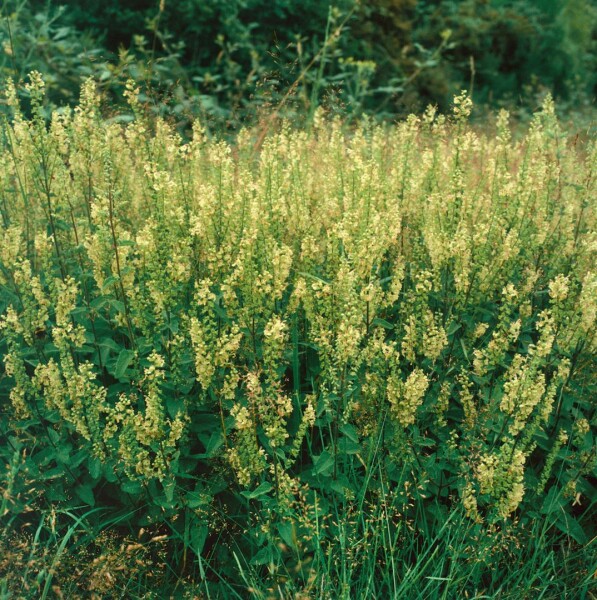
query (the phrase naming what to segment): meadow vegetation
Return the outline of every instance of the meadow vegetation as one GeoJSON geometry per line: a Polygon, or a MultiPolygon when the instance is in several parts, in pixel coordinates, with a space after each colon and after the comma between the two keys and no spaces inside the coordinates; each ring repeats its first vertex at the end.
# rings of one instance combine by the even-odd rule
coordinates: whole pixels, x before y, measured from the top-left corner
{"type": "Polygon", "coordinates": [[[20,94],[28,98],[25,112],[14,84],[7,81],[0,145],[0,441],[1,471],[0,596],[18,598],[591,598],[597,585],[596,534],[597,258],[595,141],[566,135],[547,96],[523,137],[513,136],[504,109],[483,133],[470,126],[471,99],[462,92],[446,116],[433,109],[385,127],[365,118],[349,126],[317,109],[309,127],[271,121],[269,131],[244,128],[226,142],[195,120],[186,138],[165,120],[150,114],[131,80],[124,91],[132,119],[105,118],[94,82],[86,81],[76,108],[45,113],[43,78],[35,71],[20,94]]]}

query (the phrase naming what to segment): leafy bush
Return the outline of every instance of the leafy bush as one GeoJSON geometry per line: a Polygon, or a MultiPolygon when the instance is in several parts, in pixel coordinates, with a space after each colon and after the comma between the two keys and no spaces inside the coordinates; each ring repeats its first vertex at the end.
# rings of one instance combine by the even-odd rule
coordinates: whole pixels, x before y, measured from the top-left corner
{"type": "Polygon", "coordinates": [[[399,597],[512,593],[518,598],[590,589],[594,568],[588,551],[595,538],[595,372],[597,277],[595,270],[595,143],[584,146],[562,134],[549,97],[521,141],[511,140],[507,113],[500,112],[494,135],[478,135],[466,124],[472,106],[467,95],[457,96],[449,119],[430,111],[385,129],[366,121],[349,130],[317,111],[311,131],[282,127],[269,136],[243,129],[231,145],[211,137],[197,120],[187,143],[162,119],[150,118],[132,81],[125,90],[134,121],[102,120],[94,83],[85,83],[76,110],[56,112],[46,125],[41,75],[33,73],[28,87],[33,117],[24,118],[12,82],[7,84],[7,102],[14,114],[2,126],[0,289],[3,372],[0,379],[3,471],[3,541],[18,572],[0,561],[6,593],[78,593],[119,562],[131,577],[114,576],[113,594],[149,594],[152,575],[212,596],[399,597]],[[97,571],[69,569],[68,544],[89,556],[97,571]],[[119,547],[93,534],[103,530],[137,543],[119,547]],[[164,566],[138,576],[136,558],[164,566]],[[25,542],[36,519],[39,524],[33,548],[25,542]],[[42,546],[42,558],[24,560],[42,546]]]}
{"type": "Polygon", "coordinates": [[[475,88],[477,100],[482,103],[514,104],[533,105],[534,97],[538,90],[550,89],[558,98],[569,101],[576,107],[588,99],[593,102],[597,91],[597,12],[593,4],[585,0],[563,0],[532,2],[524,0],[496,0],[452,2],[439,2],[428,0],[417,4],[417,27],[414,34],[414,40],[426,45],[436,39],[438,31],[450,30],[451,47],[446,50],[442,64],[421,83],[420,90],[423,97],[441,105],[445,104],[447,94],[462,87],[475,88]]]}
{"type": "MultiPolygon", "coordinates": [[[[153,90],[154,111],[158,113],[172,112],[178,114],[181,122],[190,115],[201,112],[200,98],[194,104],[179,82],[185,74],[180,62],[180,45],[172,44],[168,52],[156,58],[143,35],[136,36],[130,48],[120,48],[117,54],[107,50],[97,32],[82,31],[68,20],[68,13],[64,6],[54,8],[45,4],[37,10],[27,2],[7,2],[2,6],[7,14],[0,22],[0,35],[3,51],[0,55],[0,73],[4,79],[11,76],[21,82],[28,72],[34,70],[44,73],[46,89],[47,111],[76,103],[82,82],[89,77],[94,77],[103,95],[116,104],[121,100],[126,81],[130,78],[143,82],[147,90],[153,90]]],[[[29,112],[27,92],[19,85],[19,93],[29,112]]]]}
{"type": "MultiPolygon", "coordinates": [[[[321,2],[281,3],[272,9],[269,2],[259,0],[226,2],[165,2],[149,7],[140,3],[107,2],[102,4],[79,2],[54,7],[45,1],[28,3],[12,0],[4,6],[7,16],[0,26],[4,50],[0,65],[3,76],[23,77],[32,69],[47,74],[47,96],[54,105],[74,104],[83,79],[92,75],[114,103],[121,100],[125,80],[130,77],[142,85],[158,114],[173,113],[180,120],[198,115],[222,126],[237,126],[244,119],[254,117],[262,108],[278,102],[300,79],[300,105],[315,103],[321,98],[318,89],[329,61],[338,64],[338,55],[330,51],[341,30],[338,23],[347,16],[342,10],[321,2]]],[[[348,66],[346,80],[355,79],[348,66]]]]}
{"type": "Polygon", "coordinates": [[[9,77],[21,80],[32,70],[44,72],[50,99],[57,105],[73,100],[73,95],[77,95],[83,79],[93,74],[99,74],[96,63],[105,61],[101,47],[91,36],[78,30],[64,22],[64,8],[48,9],[43,12],[34,11],[26,1],[3,3],[0,25],[0,37],[2,45],[0,56],[0,72],[3,81],[9,77]]]}
{"type": "Polygon", "coordinates": [[[525,118],[537,107],[537,98],[549,90],[568,108],[591,110],[597,89],[597,12],[589,0],[554,0],[534,2],[523,0],[446,1],[424,0],[325,1],[199,0],[147,3],[136,0],[96,2],[64,0],[61,6],[41,0],[6,0],[0,30],[4,52],[0,57],[0,74],[22,77],[33,68],[45,74],[49,98],[58,106],[67,103],[74,106],[83,78],[93,76],[113,102],[121,99],[126,78],[133,77],[152,101],[156,114],[170,114],[185,125],[197,117],[232,131],[267,114],[284,99],[284,115],[311,118],[318,105],[337,110],[347,118],[359,117],[364,112],[385,118],[422,111],[429,102],[449,111],[450,99],[463,88],[469,88],[479,105],[518,107],[525,118]]]}

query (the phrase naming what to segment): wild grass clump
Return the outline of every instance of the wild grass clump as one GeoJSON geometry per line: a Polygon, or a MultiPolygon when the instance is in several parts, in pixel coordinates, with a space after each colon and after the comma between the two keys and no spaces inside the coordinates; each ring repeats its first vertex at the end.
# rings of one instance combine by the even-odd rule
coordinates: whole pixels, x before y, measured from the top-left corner
{"type": "Polygon", "coordinates": [[[314,598],[581,597],[595,587],[596,384],[597,242],[595,203],[596,145],[565,137],[548,97],[522,140],[512,140],[506,111],[499,112],[494,134],[480,135],[466,124],[472,105],[465,93],[455,99],[452,115],[425,114],[385,128],[364,121],[349,131],[317,112],[311,130],[284,126],[264,138],[244,129],[230,145],[212,137],[196,121],[190,139],[184,139],[163,120],[148,118],[132,84],[126,94],[136,119],[126,124],[102,119],[93,82],[83,85],[79,107],[43,118],[43,80],[34,72],[28,85],[33,117],[23,117],[12,82],[5,87],[12,118],[3,123],[0,156],[0,253],[2,458],[2,520],[0,574],[4,596],[22,597],[163,597],[176,593],[197,597],[314,598]]]}

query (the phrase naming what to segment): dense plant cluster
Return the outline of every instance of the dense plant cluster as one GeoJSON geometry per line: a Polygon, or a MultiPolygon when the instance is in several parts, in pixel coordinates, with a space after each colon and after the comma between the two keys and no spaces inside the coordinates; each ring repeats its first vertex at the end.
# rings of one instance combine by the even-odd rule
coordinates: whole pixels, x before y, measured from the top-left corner
{"type": "Polygon", "coordinates": [[[548,97],[522,140],[511,139],[506,111],[499,112],[494,135],[481,135],[467,125],[472,103],[465,93],[456,98],[449,118],[431,110],[386,129],[366,121],[349,130],[317,111],[311,131],[284,127],[264,138],[244,129],[230,145],[210,136],[197,120],[190,140],[183,140],[164,120],[148,118],[132,81],[125,92],[135,119],[129,123],[101,120],[94,82],[84,84],[79,105],[44,121],[42,76],[34,72],[27,86],[33,117],[24,118],[13,82],[7,82],[6,100],[13,114],[2,126],[0,185],[1,424],[3,545],[12,562],[0,562],[5,591],[90,589],[90,580],[131,595],[115,565],[152,560],[211,595],[268,597],[399,597],[403,594],[475,594],[500,591],[490,572],[506,565],[518,598],[568,589],[588,590],[593,574],[588,548],[595,531],[595,367],[597,299],[595,185],[596,146],[565,137],[548,97]],[[14,558],[30,535],[51,548],[62,525],[69,533],[49,560],[14,558]],[[64,569],[68,541],[89,553],[97,571],[64,569]],[[554,577],[539,580],[546,567],[525,545],[532,536],[554,560],[554,577]],[[88,541],[92,526],[119,534],[125,543],[88,541]],[[8,578],[11,564],[29,565],[8,578]],[[32,515],[44,515],[35,535],[32,515]],[[153,556],[148,536],[161,541],[153,556]]]}

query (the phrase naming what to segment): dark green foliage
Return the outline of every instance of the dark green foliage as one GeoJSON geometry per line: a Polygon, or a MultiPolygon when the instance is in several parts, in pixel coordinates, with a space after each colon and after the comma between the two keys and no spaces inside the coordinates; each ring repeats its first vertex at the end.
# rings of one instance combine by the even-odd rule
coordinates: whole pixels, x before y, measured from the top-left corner
{"type": "Polygon", "coordinates": [[[594,100],[597,83],[597,11],[590,0],[555,0],[536,2],[521,0],[444,1],[420,0],[376,0],[359,4],[352,0],[324,1],[206,0],[101,2],[60,2],[6,0],[0,26],[4,54],[0,56],[0,73],[21,78],[34,67],[46,74],[51,98],[57,104],[75,102],[82,77],[94,75],[114,100],[121,96],[123,78],[131,76],[144,85],[157,111],[184,121],[196,114],[235,128],[242,120],[260,115],[290,92],[294,102],[284,102],[286,115],[305,110],[309,115],[320,102],[332,110],[357,115],[364,110],[383,116],[403,115],[433,102],[445,110],[454,94],[471,87],[477,103],[535,106],[536,96],[547,89],[576,108],[594,100]]]}
{"type": "Polygon", "coordinates": [[[435,79],[428,83],[428,96],[434,98],[433,84],[441,84],[441,79],[451,82],[456,89],[469,88],[473,81],[477,102],[517,102],[528,98],[541,87],[551,89],[558,97],[577,101],[584,96],[593,98],[597,90],[597,10],[588,0],[557,0],[546,2],[529,2],[522,0],[466,0],[461,2],[419,2],[417,7],[419,24],[415,31],[415,38],[425,44],[433,40],[438,31],[450,29],[452,45],[446,52],[435,79]]]}

